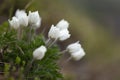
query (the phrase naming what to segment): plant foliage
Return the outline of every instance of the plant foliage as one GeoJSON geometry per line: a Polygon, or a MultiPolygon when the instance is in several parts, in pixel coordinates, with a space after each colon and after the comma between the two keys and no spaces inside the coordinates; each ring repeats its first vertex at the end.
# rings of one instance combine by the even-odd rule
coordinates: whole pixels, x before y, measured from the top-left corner
{"type": "Polygon", "coordinates": [[[42,45],[46,45],[45,43],[44,36],[42,34],[35,36],[30,40],[28,40],[27,35],[28,32],[29,34],[29,29],[27,28],[23,29],[24,31],[23,35],[21,39],[17,39],[17,31],[14,30],[7,27],[9,26],[7,22],[6,22],[1,25],[0,28],[0,75],[2,75],[4,80],[59,80],[57,79],[61,80],[62,79],[62,75],[61,75],[59,66],[58,66],[57,62],[60,56],[59,51],[59,49],[57,45],[55,45],[49,48],[48,46],[47,51],[45,54],[45,57],[41,60],[33,60],[33,51],[37,48],[42,45]]]}

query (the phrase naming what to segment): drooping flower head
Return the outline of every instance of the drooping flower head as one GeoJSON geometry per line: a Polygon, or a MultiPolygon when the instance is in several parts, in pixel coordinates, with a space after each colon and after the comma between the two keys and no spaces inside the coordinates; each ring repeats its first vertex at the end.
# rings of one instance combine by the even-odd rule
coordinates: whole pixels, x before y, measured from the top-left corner
{"type": "Polygon", "coordinates": [[[80,43],[78,42],[80,41],[73,43],[69,45],[68,44],[67,50],[70,54],[73,59],[77,61],[78,60],[80,60],[84,55],[85,57],[85,53],[83,48],[82,48],[80,43]]]}
{"type": "Polygon", "coordinates": [[[64,29],[60,31],[59,40],[62,41],[66,40],[66,39],[70,38],[71,34],[70,35],[68,29],[64,29]]]}
{"type": "Polygon", "coordinates": [[[72,53],[71,52],[71,57],[75,60],[77,61],[81,59],[85,56],[85,52],[84,52],[83,48],[80,48],[80,50],[76,52],[72,53]]]}
{"type": "Polygon", "coordinates": [[[60,34],[60,29],[56,27],[53,25],[52,25],[48,33],[48,37],[54,39],[58,39],[60,34]]]}
{"type": "Polygon", "coordinates": [[[56,27],[60,29],[60,30],[67,29],[68,29],[69,25],[69,23],[65,20],[63,19],[57,23],[56,27]]]}
{"type": "Polygon", "coordinates": [[[73,43],[69,45],[68,44],[67,50],[71,53],[73,53],[79,51],[81,47],[81,45],[78,40],[77,42],[73,43]]]}
{"type": "Polygon", "coordinates": [[[57,39],[61,41],[63,41],[69,38],[70,38],[71,34],[69,34],[69,29],[68,31],[69,23],[67,21],[63,20],[61,20],[61,22],[60,20],[56,26],[52,25],[49,31],[48,36],[50,38],[57,39]]]}
{"type": "Polygon", "coordinates": [[[60,33],[59,38],[60,41],[63,41],[69,38],[70,38],[71,34],[70,36],[68,28],[69,28],[69,23],[65,20],[63,19],[57,23],[56,27],[60,29],[60,33]]]}

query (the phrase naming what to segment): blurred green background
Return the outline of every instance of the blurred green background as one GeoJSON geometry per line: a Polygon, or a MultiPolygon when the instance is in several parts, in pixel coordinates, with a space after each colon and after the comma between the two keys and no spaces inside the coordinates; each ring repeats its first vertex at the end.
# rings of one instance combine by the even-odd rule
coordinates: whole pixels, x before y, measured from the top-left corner
{"type": "Polygon", "coordinates": [[[70,24],[70,28],[69,29],[71,34],[71,38],[63,42],[58,42],[61,48],[61,50],[64,50],[68,44],[80,40],[80,42],[84,48],[86,53],[86,55],[82,60],[78,61],[77,62],[72,60],[65,64],[62,63],[70,56],[66,54],[64,54],[59,63],[62,69],[61,71],[62,71],[65,76],[66,80],[120,80],[120,52],[120,5],[120,1],[118,0],[0,0],[0,24],[13,16],[17,8],[18,9],[25,9],[26,6],[28,6],[26,10],[29,11],[29,10],[34,11],[38,10],[42,19],[42,24],[40,28],[39,30],[38,28],[38,33],[43,32],[41,31],[45,30],[44,33],[46,37],[49,29],[52,24],[58,24],[56,23],[62,19],[63,19],[67,20],[70,24]]]}

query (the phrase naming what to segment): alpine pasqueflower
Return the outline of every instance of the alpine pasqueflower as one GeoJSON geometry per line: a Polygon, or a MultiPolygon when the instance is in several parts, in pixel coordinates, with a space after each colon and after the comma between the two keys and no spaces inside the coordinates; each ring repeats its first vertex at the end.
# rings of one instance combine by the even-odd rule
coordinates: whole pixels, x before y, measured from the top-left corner
{"type": "Polygon", "coordinates": [[[59,40],[62,41],[66,40],[66,39],[70,38],[71,34],[70,35],[68,29],[62,29],[64,30],[60,30],[59,40]]]}
{"type": "Polygon", "coordinates": [[[78,40],[77,42],[73,43],[69,45],[68,44],[67,50],[70,54],[73,59],[76,60],[76,61],[81,59],[85,54],[84,49],[82,48],[80,43],[79,42],[78,40]]]}
{"type": "Polygon", "coordinates": [[[43,46],[41,46],[33,51],[33,58],[39,60],[40,60],[44,57],[47,50],[47,48],[46,47],[42,45],[43,46]]]}
{"type": "Polygon", "coordinates": [[[21,26],[26,26],[24,27],[28,26],[28,17],[26,12],[24,11],[26,10],[20,10],[18,9],[15,14],[15,15],[18,19],[21,26]]]}
{"type": "Polygon", "coordinates": [[[53,25],[52,25],[48,33],[48,37],[54,39],[58,39],[60,34],[60,29],[56,27],[53,25]]]}
{"type": "Polygon", "coordinates": [[[76,52],[72,53],[71,52],[71,57],[75,60],[77,61],[81,59],[85,56],[85,52],[84,52],[83,48],[80,48],[80,50],[76,52]]]}
{"type": "Polygon", "coordinates": [[[12,20],[8,20],[11,27],[15,29],[18,29],[20,26],[18,18],[14,16],[13,18],[12,16],[12,20]]]}
{"type": "Polygon", "coordinates": [[[69,23],[65,20],[63,19],[57,23],[56,27],[60,29],[60,30],[67,29],[68,29],[69,25],[69,23]]]}
{"type": "Polygon", "coordinates": [[[28,20],[30,25],[35,29],[40,27],[41,23],[41,18],[38,12],[38,11],[33,12],[29,11],[28,20]]]}

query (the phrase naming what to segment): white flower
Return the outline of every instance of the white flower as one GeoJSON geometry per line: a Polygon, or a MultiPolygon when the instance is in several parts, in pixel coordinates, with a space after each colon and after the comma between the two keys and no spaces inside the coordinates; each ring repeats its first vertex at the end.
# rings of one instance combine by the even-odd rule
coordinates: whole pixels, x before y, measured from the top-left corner
{"type": "Polygon", "coordinates": [[[28,20],[30,25],[32,25],[35,29],[40,27],[41,23],[41,17],[39,15],[38,11],[33,12],[29,11],[28,20]]]}
{"type": "Polygon", "coordinates": [[[11,27],[15,29],[18,29],[20,26],[18,18],[14,17],[12,17],[12,20],[8,20],[11,27]]]}
{"type": "Polygon", "coordinates": [[[60,34],[59,39],[61,41],[63,41],[69,38],[70,38],[71,34],[70,36],[68,29],[62,29],[64,30],[60,30],[60,34]]]}
{"type": "Polygon", "coordinates": [[[35,22],[37,23],[30,25],[35,29],[39,28],[41,24],[39,20],[38,22],[35,22]]]}
{"type": "Polygon", "coordinates": [[[48,33],[48,37],[50,38],[57,39],[59,38],[60,32],[59,28],[58,28],[53,25],[52,25],[48,33]]]}
{"type": "Polygon", "coordinates": [[[64,20],[59,21],[56,26],[57,27],[61,29],[59,30],[68,29],[69,25],[69,24],[66,20],[62,19],[64,20]]]}
{"type": "Polygon", "coordinates": [[[78,42],[80,41],[73,43],[69,45],[68,45],[67,49],[70,53],[74,53],[80,50],[81,48],[81,44],[78,42]]]}
{"type": "Polygon", "coordinates": [[[71,56],[74,60],[80,60],[84,55],[85,57],[85,53],[84,50],[81,46],[79,42],[80,41],[73,43],[69,45],[68,45],[67,49],[71,56]]]}
{"type": "Polygon", "coordinates": [[[59,21],[57,25],[55,26],[60,29],[60,33],[59,38],[60,41],[63,41],[69,38],[70,38],[71,35],[69,33],[69,29],[68,31],[69,24],[66,20],[62,19],[63,20],[59,21]]]}
{"type": "Polygon", "coordinates": [[[44,57],[47,50],[45,46],[40,46],[40,47],[34,50],[33,54],[33,58],[39,60],[40,60],[44,57]]]}
{"type": "Polygon", "coordinates": [[[80,48],[80,50],[71,54],[71,56],[74,60],[78,61],[79,60],[85,56],[85,53],[83,49],[84,48],[80,48]]]}
{"type": "Polygon", "coordinates": [[[20,25],[23,26],[28,26],[28,17],[26,12],[24,11],[26,10],[17,10],[15,14],[15,15],[19,20],[20,25]]]}

